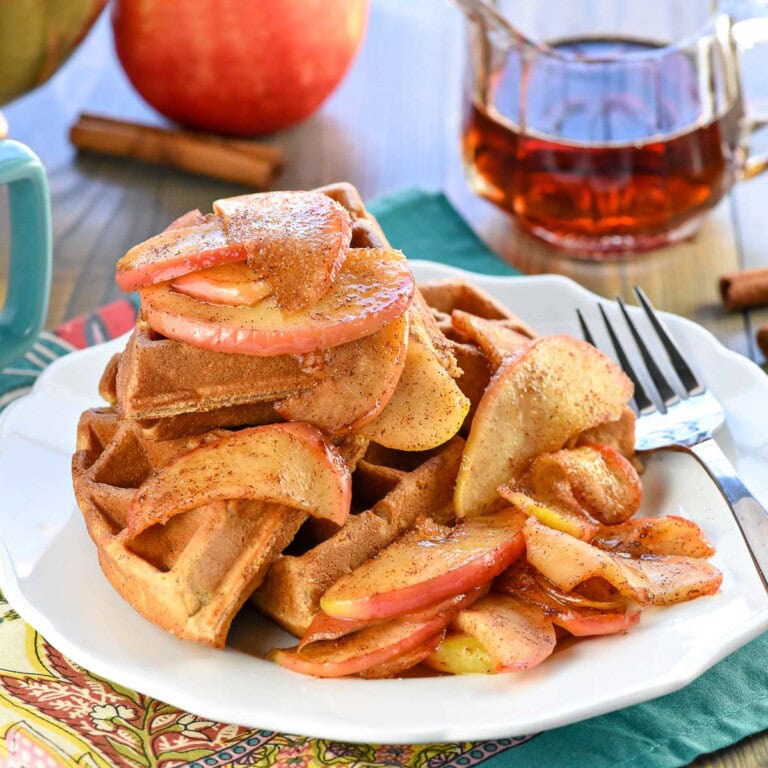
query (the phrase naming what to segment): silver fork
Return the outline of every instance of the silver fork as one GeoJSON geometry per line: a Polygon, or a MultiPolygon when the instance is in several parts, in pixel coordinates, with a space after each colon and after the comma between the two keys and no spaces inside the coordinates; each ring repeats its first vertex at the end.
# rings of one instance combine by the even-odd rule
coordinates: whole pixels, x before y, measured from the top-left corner
{"type": "MultiPolygon", "coordinates": [[[[637,410],[637,451],[652,452],[665,449],[684,451],[694,456],[715,482],[731,509],[764,587],[768,592],[768,512],[754,497],[739,478],[735,470],[712,436],[713,431],[725,422],[724,411],[719,401],[697,378],[661,322],[647,297],[640,288],[635,287],[634,291],[665,351],[682,387],[676,390],[660,370],[622,300],[617,297],[617,302],[647,370],[649,378],[653,381],[661,408],[657,408],[641,383],[601,304],[599,308],[620,365],[634,384],[634,398],[637,410]]],[[[577,309],[578,318],[586,341],[597,347],[581,312],[577,309]]]]}

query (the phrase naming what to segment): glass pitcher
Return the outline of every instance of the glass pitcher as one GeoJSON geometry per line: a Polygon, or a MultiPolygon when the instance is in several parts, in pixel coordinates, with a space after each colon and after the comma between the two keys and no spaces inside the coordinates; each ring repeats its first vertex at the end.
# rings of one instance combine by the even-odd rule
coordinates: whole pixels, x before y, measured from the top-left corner
{"type": "Polygon", "coordinates": [[[746,117],[740,76],[739,47],[755,45],[765,29],[749,20],[737,24],[711,0],[559,0],[458,0],[468,19],[469,48],[463,132],[463,156],[472,189],[514,215],[525,230],[582,258],[614,258],[664,245],[693,235],[706,211],[715,205],[738,178],[751,176],[767,168],[766,158],[750,158],[746,149],[752,124],[746,117]]]}

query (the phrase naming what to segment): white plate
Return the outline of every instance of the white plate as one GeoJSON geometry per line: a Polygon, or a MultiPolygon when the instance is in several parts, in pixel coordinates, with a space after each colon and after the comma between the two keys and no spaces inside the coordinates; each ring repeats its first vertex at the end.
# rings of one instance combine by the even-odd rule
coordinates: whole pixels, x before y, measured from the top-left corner
{"type": "MultiPolygon", "coordinates": [[[[33,393],[9,408],[0,425],[0,537],[2,541],[2,590],[21,615],[64,653],[93,672],[214,720],[338,740],[383,743],[459,741],[522,735],[559,726],[649,699],[680,688],[768,627],[768,602],[724,502],[700,468],[688,457],[670,453],[648,462],[643,513],[683,514],[701,524],[718,550],[714,563],[724,572],[723,588],[717,595],[670,608],[647,610],[639,626],[624,636],[596,638],[574,644],[528,673],[374,681],[355,679],[322,680],[299,676],[254,656],[275,644],[291,644],[291,639],[248,611],[236,622],[225,652],[177,640],[144,620],[114,593],[102,574],[72,494],[69,464],[79,412],[99,403],[96,386],[104,363],[124,342],[119,340],[64,357],[42,375],[33,393]]],[[[768,378],[755,365],[723,348],[707,331],[683,319],[668,316],[668,324],[701,375],[725,405],[728,427],[717,437],[757,496],[768,503],[768,378]]],[[[463,275],[505,302],[542,332],[578,332],[574,309],[580,306],[597,330],[596,297],[567,279],[552,276],[510,279],[471,275],[430,263],[413,264],[419,280],[463,275]]]]}

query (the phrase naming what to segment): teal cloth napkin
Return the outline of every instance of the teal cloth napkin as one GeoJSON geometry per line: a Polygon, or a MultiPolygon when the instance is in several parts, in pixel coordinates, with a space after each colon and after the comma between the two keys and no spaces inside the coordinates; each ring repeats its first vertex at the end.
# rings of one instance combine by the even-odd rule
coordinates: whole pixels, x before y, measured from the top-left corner
{"type": "MultiPolygon", "coordinates": [[[[537,735],[509,733],[511,738],[473,744],[441,745],[414,750],[404,762],[394,763],[389,759],[377,760],[376,755],[394,753],[384,748],[372,748],[367,768],[409,764],[419,768],[481,765],[485,768],[524,768],[546,764],[547,768],[638,766],[645,768],[669,768],[686,764],[702,754],[724,747],[768,727],[768,632],[719,663],[686,688],[656,700],[537,735]]],[[[472,231],[442,194],[405,190],[373,202],[370,207],[395,247],[401,248],[410,258],[429,259],[484,273],[507,275],[518,273],[492,253],[472,231]]],[[[12,397],[11,390],[23,393],[42,365],[25,360],[0,377],[0,405],[12,397]]],[[[49,334],[38,348],[37,360],[66,353],[72,346],[58,344],[49,334]]],[[[350,754],[355,754],[360,748],[349,745],[350,754]]]]}

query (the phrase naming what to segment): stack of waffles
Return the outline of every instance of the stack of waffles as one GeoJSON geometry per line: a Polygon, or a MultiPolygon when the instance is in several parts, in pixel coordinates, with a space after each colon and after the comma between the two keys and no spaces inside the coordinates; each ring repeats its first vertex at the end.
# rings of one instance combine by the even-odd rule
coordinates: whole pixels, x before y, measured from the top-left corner
{"type": "MultiPolygon", "coordinates": [[[[108,362],[98,389],[108,405],[86,411],[80,419],[73,471],[76,496],[105,574],[118,593],[146,618],[181,638],[222,648],[237,611],[258,609],[294,635],[302,636],[318,612],[321,595],[341,576],[357,568],[425,517],[444,525],[454,521],[454,485],[473,412],[492,375],[506,357],[535,336],[532,330],[491,298],[463,282],[414,287],[383,326],[357,338],[306,352],[265,354],[219,351],[181,339],[158,327],[145,303],[125,349],[108,362]],[[221,445],[247,445],[266,456],[265,462],[242,470],[260,475],[218,493],[186,493],[184,469],[197,456],[197,472],[227,474],[213,457],[221,445]],[[305,497],[319,476],[328,477],[335,501],[323,505],[305,497]],[[147,488],[175,478],[178,500],[164,504],[147,488]],[[295,468],[280,446],[289,439],[299,446],[295,468]],[[147,511],[149,496],[157,503],[147,511]]],[[[376,221],[365,209],[355,188],[343,183],[315,190],[342,208],[350,223],[349,252],[357,260],[391,249],[376,221]]],[[[209,219],[192,216],[180,223],[206,227],[209,219]]]]}

